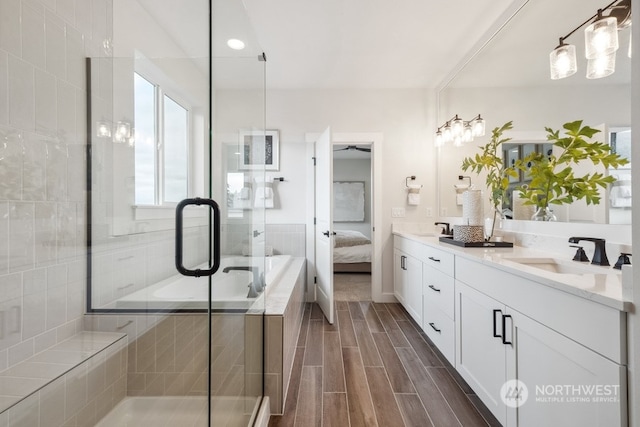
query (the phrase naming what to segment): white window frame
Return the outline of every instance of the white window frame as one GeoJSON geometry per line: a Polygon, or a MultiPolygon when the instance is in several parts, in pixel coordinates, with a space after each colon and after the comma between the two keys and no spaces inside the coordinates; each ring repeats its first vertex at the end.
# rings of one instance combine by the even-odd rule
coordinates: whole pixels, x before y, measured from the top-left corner
{"type": "Polygon", "coordinates": [[[192,169],[191,147],[192,139],[192,106],[183,99],[176,93],[170,90],[157,79],[152,78],[148,73],[136,69],[133,73],[138,75],[154,87],[154,107],[155,127],[154,131],[155,135],[155,148],[154,159],[155,167],[154,186],[155,188],[153,204],[135,204],[134,207],[136,211],[135,215],[136,219],[159,219],[167,216],[156,213],[152,210],[173,210],[178,202],[169,202],[164,199],[164,186],[165,182],[164,165],[165,154],[164,150],[165,144],[164,136],[165,126],[165,113],[164,108],[165,100],[165,96],[169,98],[181,107],[185,109],[186,113],[187,127],[186,137],[187,141],[186,145],[187,171],[187,187],[185,197],[188,197],[191,191],[192,169]]]}

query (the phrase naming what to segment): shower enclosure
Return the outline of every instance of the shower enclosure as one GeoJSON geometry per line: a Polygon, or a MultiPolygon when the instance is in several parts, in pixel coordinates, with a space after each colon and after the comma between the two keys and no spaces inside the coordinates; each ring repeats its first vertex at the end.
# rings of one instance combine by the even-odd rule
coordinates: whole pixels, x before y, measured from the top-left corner
{"type": "Polygon", "coordinates": [[[88,152],[87,157],[87,311],[94,329],[128,333],[127,397],[99,425],[116,425],[131,418],[155,425],[234,426],[253,425],[263,398],[263,318],[265,303],[264,285],[268,272],[260,237],[264,231],[264,207],[251,191],[253,182],[263,182],[270,141],[265,135],[265,57],[254,36],[241,1],[195,0],[112,0],[107,34],[100,49],[86,59],[88,152]],[[246,94],[240,108],[230,109],[216,100],[219,92],[231,90],[246,94]],[[230,48],[229,39],[241,40],[244,49],[230,48]]]}

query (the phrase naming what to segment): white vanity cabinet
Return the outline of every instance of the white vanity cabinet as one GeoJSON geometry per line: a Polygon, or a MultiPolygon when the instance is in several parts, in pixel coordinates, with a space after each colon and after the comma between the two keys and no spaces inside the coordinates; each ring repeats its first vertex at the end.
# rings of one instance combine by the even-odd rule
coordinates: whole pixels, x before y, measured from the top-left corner
{"type": "Polygon", "coordinates": [[[403,246],[400,243],[394,250],[394,295],[418,324],[422,326],[422,316],[423,312],[422,301],[422,262],[417,258],[402,250],[403,246]]]}
{"type": "Polygon", "coordinates": [[[452,365],[455,365],[455,333],[454,310],[454,255],[426,245],[422,260],[423,269],[422,284],[423,318],[422,329],[452,365]]]}
{"type": "MultiPolygon", "coordinates": [[[[592,301],[587,278],[577,291],[557,289],[536,275],[524,274],[495,262],[492,258],[500,259],[502,253],[479,248],[461,249],[440,245],[435,238],[408,238],[396,235],[394,239],[394,288],[396,297],[499,421],[506,427],[573,426],[627,426],[626,345],[626,313],[613,305],[592,301]],[[527,387],[528,397],[523,405],[507,405],[516,401],[502,398],[502,386],[512,380],[518,380],[527,387]]],[[[505,257],[530,256],[526,249],[519,248],[516,252],[504,252],[505,257]]]]}
{"type": "Polygon", "coordinates": [[[625,321],[619,311],[536,283],[494,268],[465,259],[456,260],[456,336],[457,342],[456,369],[501,423],[506,426],[626,426],[626,414],[625,321]],[[524,404],[514,407],[507,406],[501,397],[501,389],[506,380],[520,380],[528,389],[528,398],[524,404]]]}
{"type": "Polygon", "coordinates": [[[454,365],[459,373],[493,414],[502,424],[506,426],[506,406],[500,397],[500,390],[506,379],[506,360],[507,354],[505,346],[502,341],[501,328],[501,315],[505,313],[506,307],[496,300],[457,281],[456,286],[456,325],[457,351],[454,365]]]}

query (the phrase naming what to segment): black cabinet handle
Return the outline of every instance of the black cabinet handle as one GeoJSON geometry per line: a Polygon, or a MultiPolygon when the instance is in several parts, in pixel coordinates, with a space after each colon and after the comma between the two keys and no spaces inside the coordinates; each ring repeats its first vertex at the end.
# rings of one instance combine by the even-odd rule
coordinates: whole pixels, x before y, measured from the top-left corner
{"type": "Polygon", "coordinates": [[[506,334],[506,318],[508,318],[512,319],[512,316],[507,314],[508,315],[502,315],[502,328],[503,334],[502,339],[502,343],[506,345],[510,345],[514,344],[510,341],[507,341],[506,334]]]}
{"type": "Polygon", "coordinates": [[[439,333],[441,333],[441,329],[438,329],[435,325],[434,323],[429,323],[429,327],[430,325],[431,327],[435,331],[439,333]]]}
{"type": "Polygon", "coordinates": [[[427,258],[435,262],[441,262],[441,260],[439,259],[437,259],[433,257],[429,257],[427,258]]]}
{"type": "Polygon", "coordinates": [[[329,237],[330,235],[334,235],[338,234],[335,232],[331,232],[328,230],[322,233],[322,234],[326,236],[327,237],[329,237]]]}
{"type": "Polygon", "coordinates": [[[199,198],[183,199],[176,207],[175,232],[175,262],[176,268],[182,275],[195,277],[210,276],[216,273],[220,265],[220,210],[218,204],[212,199],[199,198]],[[213,237],[213,256],[211,268],[203,270],[199,269],[191,270],[184,267],[183,262],[183,213],[185,206],[193,205],[197,206],[206,205],[210,207],[213,213],[213,220],[212,224],[214,236],[213,237]]]}
{"type": "MultiPolygon", "coordinates": [[[[496,313],[500,313],[502,316],[502,311],[498,309],[494,309],[493,312],[493,337],[499,338],[503,338],[502,335],[498,334],[496,330],[497,325],[496,320],[496,313]]],[[[504,317],[503,319],[503,332],[504,330],[504,317]]]]}
{"type": "Polygon", "coordinates": [[[441,290],[437,288],[433,285],[429,285],[428,287],[434,291],[437,292],[441,292],[441,290]]]}
{"type": "Polygon", "coordinates": [[[401,258],[401,269],[406,270],[407,270],[405,260],[406,262],[406,256],[402,255],[401,258]]]}

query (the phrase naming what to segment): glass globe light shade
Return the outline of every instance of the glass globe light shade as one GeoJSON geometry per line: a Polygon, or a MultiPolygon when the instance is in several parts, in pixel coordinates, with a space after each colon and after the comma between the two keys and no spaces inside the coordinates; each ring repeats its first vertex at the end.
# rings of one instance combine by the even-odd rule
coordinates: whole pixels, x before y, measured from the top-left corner
{"type": "Polygon", "coordinates": [[[454,137],[462,136],[464,129],[464,124],[463,120],[457,117],[457,114],[451,125],[453,137],[456,138],[454,137]]]}
{"type": "Polygon", "coordinates": [[[467,122],[464,127],[463,133],[462,136],[462,142],[469,142],[473,141],[473,130],[471,124],[467,122]]]}
{"type": "Polygon", "coordinates": [[[480,137],[485,135],[485,120],[480,117],[479,117],[472,122],[472,128],[473,136],[476,137],[480,137]]]}
{"type": "Polygon", "coordinates": [[[594,22],[585,28],[585,55],[587,59],[595,59],[603,55],[607,55],[615,52],[619,47],[617,24],[617,19],[613,17],[602,18],[599,10],[599,18],[594,22]]]}
{"type": "Polygon", "coordinates": [[[575,46],[562,43],[550,53],[550,75],[552,80],[556,80],[568,77],[576,73],[577,69],[576,52],[575,46]]]}
{"type": "Polygon", "coordinates": [[[434,143],[435,147],[440,147],[444,145],[444,138],[442,133],[439,129],[436,133],[435,137],[435,141],[434,143]]]}
{"type": "Polygon", "coordinates": [[[451,127],[448,121],[444,128],[443,133],[443,142],[449,142],[453,140],[453,137],[451,127]]]}
{"type": "Polygon", "coordinates": [[[607,55],[603,55],[594,59],[589,59],[587,62],[587,72],[586,77],[589,79],[593,79],[602,78],[611,75],[615,70],[615,61],[616,57],[615,52],[607,55]]]}

